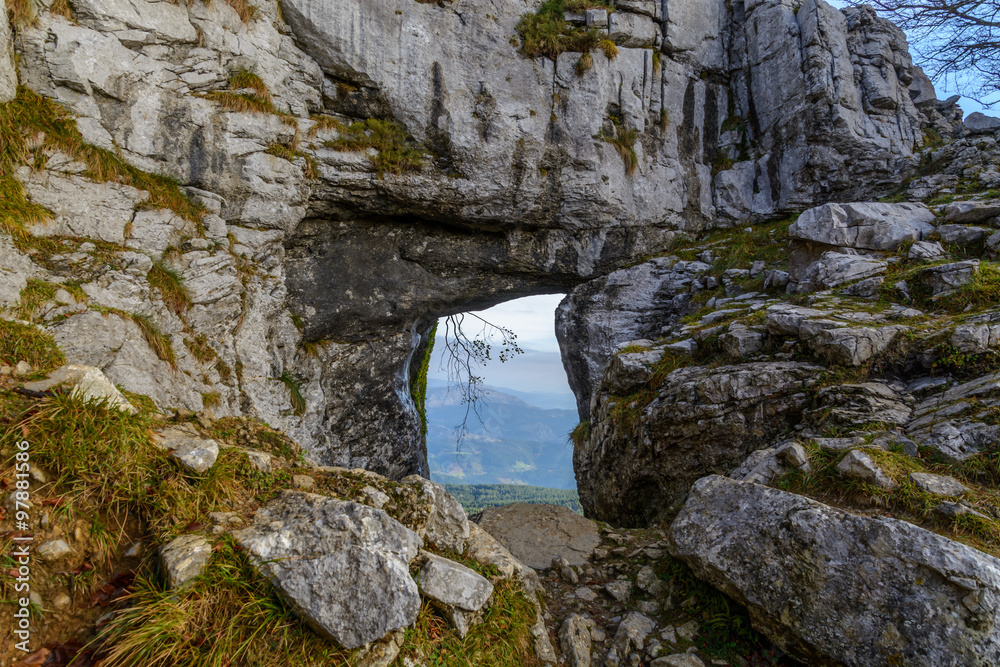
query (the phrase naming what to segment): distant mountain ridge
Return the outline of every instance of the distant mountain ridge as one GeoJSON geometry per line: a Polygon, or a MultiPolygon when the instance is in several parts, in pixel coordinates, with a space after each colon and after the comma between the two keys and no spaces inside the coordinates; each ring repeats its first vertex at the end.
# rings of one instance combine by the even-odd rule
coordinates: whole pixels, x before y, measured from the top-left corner
{"type": "Polygon", "coordinates": [[[427,446],[432,479],[447,484],[523,484],[562,489],[575,489],[576,485],[572,467],[572,449],[568,442],[568,433],[576,424],[578,418],[575,409],[548,409],[531,404],[507,390],[488,387],[480,410],[482,422],[472,413],[467,421],[468,431],[461,444],[457,443],[456,428],[465,417],[466,409],[458,392],[450,391],[445,383],[429,383],[426,402],[428,422],[427,446]]]}

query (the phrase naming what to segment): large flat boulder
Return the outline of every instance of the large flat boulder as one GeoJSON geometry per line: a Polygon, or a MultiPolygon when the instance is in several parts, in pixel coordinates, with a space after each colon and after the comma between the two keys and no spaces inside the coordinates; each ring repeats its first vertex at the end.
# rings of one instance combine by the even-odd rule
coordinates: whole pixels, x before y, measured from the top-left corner
{"type": "Polygon", "coordinates": [[[861,203],[829,203],[806,210],[789,229],[789,236],[793,239],[840,247],[881,251],[894,250],[906,242],[921,240],[933,231],[934,213],[922,204],[865,202],[861,203]]]}
{"type": "Polygon", "coordinates": [[[710,475],[698,481],[669,532],[671,554],[689,564],[697,575],[748,608],[754,626],[787,652],[810,665],[986,666],[1000,662],[1000,561],[984,553],[902,521],[887,518],[857,516],[787,492],[710,475]]]}
{"type": "Polygon", "coordinates": [[[408,565],[417,555],[423,543],[417,534],[396,521],[383,511],[362,505],[304,492],[287,491],[259,511],[252,525],[233,534],[284,598],[308,624],[320,634],[349,649],[380,639],[390,632],[408,627],[415,622],[420,606],[418,587],[409,574],[408,565]]]}
{"type": "Polygon", "coordinates": [[[536,569],[545,569],[551,566],[554,557],[563,556],[572,565],[582,564],[588,560],[601,541],[596,523],[563,506],[519,503],[505,506],[485,509],[478,526],[494,537],[522,563],[536,569]]]}

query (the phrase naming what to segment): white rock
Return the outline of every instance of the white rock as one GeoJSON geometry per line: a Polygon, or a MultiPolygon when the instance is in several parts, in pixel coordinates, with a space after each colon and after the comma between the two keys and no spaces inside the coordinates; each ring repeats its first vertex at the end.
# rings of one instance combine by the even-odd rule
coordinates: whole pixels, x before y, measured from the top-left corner
{"type": "Polygon", "coordinates": [[[896,484],[876,465],[869,455],[859,450],[850,450],[838,464],[835,469],[843,476],[856,479],[882,488],[889,489],[895,488],[896,484]]]}
{"type": "Polygon", "coordinates": [[[182,535],[160,548],[160,556],[164,569],[168,587],[175,590],[181,589],[202,573],[211,556],[211,548],[206,539],[200,535],[182,535]]]}
{"type": "Polygon", "coordinates": [[[137,413],[136,409],[104,374],[99,368],[88,366],[72,364],[67,364],[51,372],[45,380],[25,383],[24,388],[36,391],[45,391],[57,386],[66,384],[73,385],[71,395],[85,401],[104,402],[109,409],[116,409],[124,412],[137,413]]]}
{"type": "Polygon", "coordinates": [[[72,553],[71,547],[62,539],[57,539],[42,543],[36,550],[36,554],[41,560],[50,562],[59,560],[72,553]]]}
{"type": "Polygon", "coordinates": [[[432,554],[424,552],[427,561],[420,570],[418,583],[421,594],[446,605],[473,612],[478,611],[486,604],[493,592],[493,587],[489,581],[466,566],[432,554]]]}

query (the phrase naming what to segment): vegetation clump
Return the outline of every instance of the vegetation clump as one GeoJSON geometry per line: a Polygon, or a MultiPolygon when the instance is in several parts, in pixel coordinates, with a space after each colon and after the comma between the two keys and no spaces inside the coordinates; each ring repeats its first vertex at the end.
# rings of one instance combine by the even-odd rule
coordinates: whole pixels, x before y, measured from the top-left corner
{"type": "Polygon", "coordinates": [[[624,163],[626,174],[631,175],[638,166],[638,158],[634,146],[639,137],[639,131],[634,128],[626,128],[620,123],[613,119],[611,133],[605,132],[600,135],[601,140],[611,144],[622,159],[624,163]]]}
{"type": "Polygon", "coordinates": [[[154,261],[152,267],[147,274],[147,280],[151,288],[156,289],[167,306],[180,317],[191,306],[190,297],[179,272],[166,266],[162,262],[154,261]]]}
{"type": "Polygon", "coordinates": [[[29,201],[14,173],[21,165],[31,165],[37,168],[44,167],[48,152],[61,151],[88,166],[81,175],[97,182],[115,182],[149,192],[147,207],[170,209],[187,220],[199,222],[204,214],[204,207],[186,196],[175,179],[166,176],[151,174],[130,165],[112,152],[86,143],[76,127],[76,122],[64,108],[56,102],[21,85],[14,100],[0,106],[0,229],[11,235],[22,250],[29,242],[28,226],[49,219],[51,214],[43,207],[29,201]]]}
{"type": "Polygon", "coordinates": [[[436,336],[437,324],[435,324],[429,334],[425,352],[411,383],[411,394],[421,421],[421,436],[426,438],[427,432],[426,399],[427,391],[427,378],[436,336]]]}
{"type": "Polygon", "coordinates": [[[424,165],[424,152],[415,145],[402,127],[394,122],[375,119],[354,122],[346,126],[334,120],[339,136],[335,139],[324,142],[324,146],[339,151],[364,151],[374,148],[377,152],[372,159],[378,178],[382,178],[387,172],[398,175],[419,170],[424,165]]]}
{"type": "Polygon", "coordinates": [[[546,56],[554,60],[563,52],[577,52],[586,53],[600,46],[609,58],[613,58],[617,53],[617,48],[609,42],[610,48],[601,41],[598,30],[574,26],[568,23],[563,16],[567,12],[580,12],[593,8],[613,9],[609,4],[601,1],[573,0],[545,0],[535,14],[525,14],[518,23],[517,30],[521,38],[520,51],[528,57],[546,56]]]}
{"type": "Polygon", "coordinates": [[[298,416],[304,414],[306,407],[306,402],[301,392],[300,382],[293,374],[286,370],[281,375],[279,379],[289,390],[293,413],[298,416]]]}
{"type": "Polygon", "coordinates": [[[6,365],[16,365],[18,361],[26,361],[35,371],[43,373],[52,370],[65,363],[65,358],[52,336],[41,328],[21,322],[0,319],[0,360],[6,365]]]}

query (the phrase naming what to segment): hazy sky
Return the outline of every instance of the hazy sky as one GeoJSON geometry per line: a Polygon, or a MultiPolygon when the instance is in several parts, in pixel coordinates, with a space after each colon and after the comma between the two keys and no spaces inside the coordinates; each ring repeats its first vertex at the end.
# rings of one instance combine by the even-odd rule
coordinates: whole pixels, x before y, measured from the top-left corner
{"type": "MultiPolygon", "coordinates": [[[[488,385],[510,388],[526,392],[538,392],[562,394],[571,394],[562,364],[554,331],[554,311],[564,295],[541,295],[509,301],[479,313],[482,317],[495,324],[507,327],[516,333],[518,344],[525,352],[504,363],[493,361],[477,372],[488,385]]],[[[439,336],[428,375],[433,378],[447,379],[445,371],[439,367],[444,347],[439,336]]],[[[474,334],[478,329],[470,328],[469,333],[474,334]]],[[[439,332],[443,333],[443,328],[439,326],[439,332]]]]}

